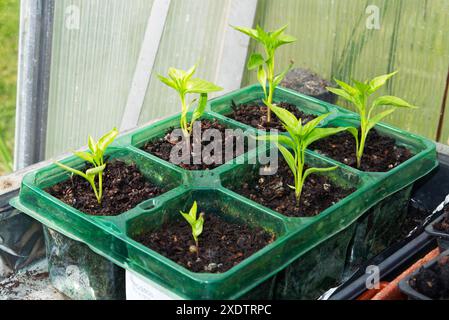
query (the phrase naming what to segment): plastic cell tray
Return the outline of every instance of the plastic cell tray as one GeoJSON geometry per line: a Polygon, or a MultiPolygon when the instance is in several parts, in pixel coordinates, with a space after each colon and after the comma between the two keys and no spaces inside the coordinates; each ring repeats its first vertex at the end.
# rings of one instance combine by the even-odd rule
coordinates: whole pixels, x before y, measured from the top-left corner
{"type": "MultiPolygon", "coordinates": [[[[355,187],[356,191],[317,216],[308,218],[293,218],[284,216],[241,196],[227,188],[232,184],[257,177],[258,164],[241,163],[267,152],[267,146],[263,145],[251,150],[236,159],[210,171],[188,171],[158,158],[139,149],[146,141],[164,136],[169,129],[178,126],[179,119],[178,115],[119,137],[108,153],[111,159],[117,158],[136,163],[141,172],[151,181],[165,187],[167,192],[153,199],[148,199],[131,210],[114,217],[96,217],[85,214],[65,204],[46,193],[43,189],[69,178],[67,173],[54,164],[29,174],[23,180],[19,197],[12,200],[12,205],[51,228],[74,240],[85,243],[95,252],[124,268],[139,273],[181,297],[192,299],[233,299],[249,297],[272,298],[292,298],[311,297],[324,288],[323,279],[333,272],[338,282],[346,257],[342,256],[350,245],[360,219],[367,212],[390,196],[406,188],[437,165],[435,147],[430,141],[385,125],[378,125],[380,131],[391,136],[414,152],[414,157],[387,173],[370,173],[362,172],[311,151],[307,151],[307,164],[319,166],[338,166],[337,170],[325,174],[337,184],[343,187],[355,187]],[[277,234],[277,240],[223,274],[194,273],[133,240],[136,233],[156,227],[163,221],[176,218],[178,212],[188,206],[195,199],[205,208],[228,219],[259,226],[277,234]],[[330,272],[323,270],[314,282],[317,287],[308,289],[302,284],[307,282],[301,271],[307,264],[301,261],[310,261],[309,254],[319,261],[333,252],[340,252],[323,265],[331,265],[332,259],[338,270],[330,272]],[[267,287],[271,290],[256,290],[267,287]]],[[[305,112],[315,114],[332,113],[321,126],[357,120],[354,115],[335,106],[283,89],[276,89],[276,99],[294,103],[305,112]]],[[[216,119],[230,128],[238,128],[254,134],[254,129],[225,117],[233,100],[237,103],[252,101],[261,97],[261,90],[256,86],[251,86],[210,102],[204,119],[216,119]]],[[[83,162],[72,156],[62,162],[73,167],[83,167],[83,162]]],[[[314,266],[305,268],[312,273],[314,266]]]]}

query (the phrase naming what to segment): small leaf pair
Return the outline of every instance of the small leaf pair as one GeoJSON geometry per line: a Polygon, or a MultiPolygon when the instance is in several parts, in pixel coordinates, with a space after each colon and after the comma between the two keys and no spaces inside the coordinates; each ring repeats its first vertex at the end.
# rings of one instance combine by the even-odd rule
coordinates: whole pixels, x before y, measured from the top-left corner
{"type": "Polygon", "coordinates": [[[197,202],[195,201],[192,206],[188,214],[181,211],[180,212],[184,218],[189,224],[191,227],[192,231],[192,235],[194,239],[196,245],[197,251],[199,247],[198,242],[198,237],[202,234],[203,230],[204,220],[204,215],[202,212],[197,218],[197,202]]]}
{"type": "Polygon", "coordinates": [[[223,89],[222,88],[208,81],[193,77],[196,71],[196,64],[187,71],[174,68],[170,68],[168,74],[168,78],[158,74],[160,81],[177,91],[181,100],[182,110],[180,124],[181,128],[185,137],[189,137],[192,131],[194,122],[200,118],[204,112],[206,107],[209,93],[220,91],[223,89]],[[198,100],[196,98],[187,104],[187,94],[199,94],[198,103],[194,111],[189,125],[187,119],[187,115],[191,106],[198,100]]]}
{"type": "Polygon", "coordinates": [[[350,102],[355,106],[360,116],[360,131],[356,128],[348,128],[348,131],[354,136],[356,143],[357,168],[361,168],[361,163],[365,148],[366,140],[370,131],[382,120],[394,112],[398,108],[408,108],[413,109],[418,107],[412,105],[400,98],[393,96],[382,96],[375,99],[370,106],[368,101],[371,95],[376,92],[385,85],[388,80],[398,73],[396,72],[380,76],[364,82],[353,80],[354,86],[339,80],[335,80],[341,88],[335,88],[329,87],[328,90],[350,102]],[[381,106],[390,106],[394,108],[383,111],[372,117],[372,111],[381,106]]]}
{"type": "Polygon", "coordinates": [[[255,29],[240,27],[232,27],[235,29],[249,36],[261,44],[265,50],[265,56],[260,53],[253,53],[250,57],[248,63],[248,70],[257,70],[257,78],[263,89],[265,97],[264,102],[267,107],[267,123],[271,123],[271,111],[270,107],[273,103],[273,100],[275,89],[282,81],[293,65],[292,62],[287,69],[277,75],[275,73],[275,51],[281,46],[295,42],[297,39],[284,33],[287,27],[287,25],[277,30],[270,32],[265,31],[259,25],[255,29]]]}
{"type": "Polygon", "coordinates": [[[271,141],[275,143],[280,151],[293,174],[294,178],[294,186],[290,186],[295,192],[297,203],[299,205],[304,183],[309,176],[314,173],[331,171],[337,169],[337,167],[323,168],[309,168],[304,171],[305,161],[305,153],[308,146],[319,140],[346,130],[348,129],[344,127],[334,128],[318,128],[316,127],[331,114],[322,115],[303,125],[301,118],[297,119],[291,112],[283,108],[271,106],[271,109],[281,121],[290,136],[278,135],[259,136],[258,139],[271,141]]]}
{"type": "Polygon", "coordinates": [[[108,147],[115,139],[118,134],[118,130],[114,128],[100,138],[97,143],[90,135],[88,139],[88,143],[89,151],[78,151],[74,152],[74,155],[91,164],[94,168],[89,169],[84,172],[67,166],[58,162],[55,162],[58,166],[65,170],[82,177],[88,181],[92,188],[99,204],[101,204],[103,193],[103,173],[106,167],[104,159],[104,155],[108,147]],[[98,189],[95,181],[98,176],[98,189]]]}

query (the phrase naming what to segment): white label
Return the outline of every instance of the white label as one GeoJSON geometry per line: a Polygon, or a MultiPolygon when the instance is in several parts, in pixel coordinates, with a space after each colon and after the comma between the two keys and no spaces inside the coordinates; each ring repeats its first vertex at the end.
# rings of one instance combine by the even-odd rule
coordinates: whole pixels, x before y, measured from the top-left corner
{"type": "Polygon", "coordinates": [[[126,270],[126,299],[129,300],[183,300],[182,298],[165,288],[154,282],[139,275],[126,270]]]}

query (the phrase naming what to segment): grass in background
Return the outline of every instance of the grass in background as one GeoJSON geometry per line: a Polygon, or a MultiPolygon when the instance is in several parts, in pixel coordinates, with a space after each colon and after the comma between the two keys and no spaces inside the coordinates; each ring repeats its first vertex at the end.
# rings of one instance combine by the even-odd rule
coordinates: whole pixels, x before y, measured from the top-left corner
{"type": "Polygon", "coordinates": [[[16,102],[16,85],[17,63],[19,20],[19,0],[0,0],[0,174],[7,172],[12,170],[12,154],[14,139],[15,106],[16,102]]]}

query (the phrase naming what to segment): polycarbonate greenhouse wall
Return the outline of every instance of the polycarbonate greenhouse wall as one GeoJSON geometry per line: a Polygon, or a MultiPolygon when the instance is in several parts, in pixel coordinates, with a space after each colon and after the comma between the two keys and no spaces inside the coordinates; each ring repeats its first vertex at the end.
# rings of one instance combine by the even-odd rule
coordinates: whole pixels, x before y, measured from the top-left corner
{"type": "MultiPolygon", "coordinates": [[[[382,93],[397,95],[421,107],[411,112],[400,110],[386,121],[402,128],[445,143],[449,136],[449,109],[449,102],[446,98],[449,63],[449,43],[446,38],[449,27],[449,2],[445,0],[374,0],[370,1],[350,0],[133,0],[57,0],[55,4],[52,43],[46,150],[47,158],[84,144],[87,134],[99,135],[114,126],[121,126],[126,112],[131,111],[139,124],[176,112],[180,108],[175,93],[159,83],[155,75],[166,71],[171,66],[186,68],[199,61],[199,75],[224,86],[228,91],[255,82],[255,74],[245,72],[244,64],[247,54],[246,40],[231,29],[228,24],[252,25],[258,23],[267,28],[274,28],[289,23],[288,32],[299,39],[297,43],[281,49],[277,59],[280,71],[293,58],[296,66],[309,68],[326,78],[363,79],[399,69],[400,73],[382,93]],[[138,67],[148,65],[139,55],[145,48],[145,34],[153,6],[158,4],[152,28],[162,27],[161,40],[145,49],[156,54],[153,68],[141,71],[138,67]],[[141,110],[137,104],[140,98],[143,102],[141,110]],[[165,20],[164,5],[168,8],[165,20]],[[136,81],[143,78],[148,82],[136,81]]],[[[252,50],[256,47],[252,42],[248,48],[252,50]]]]}

